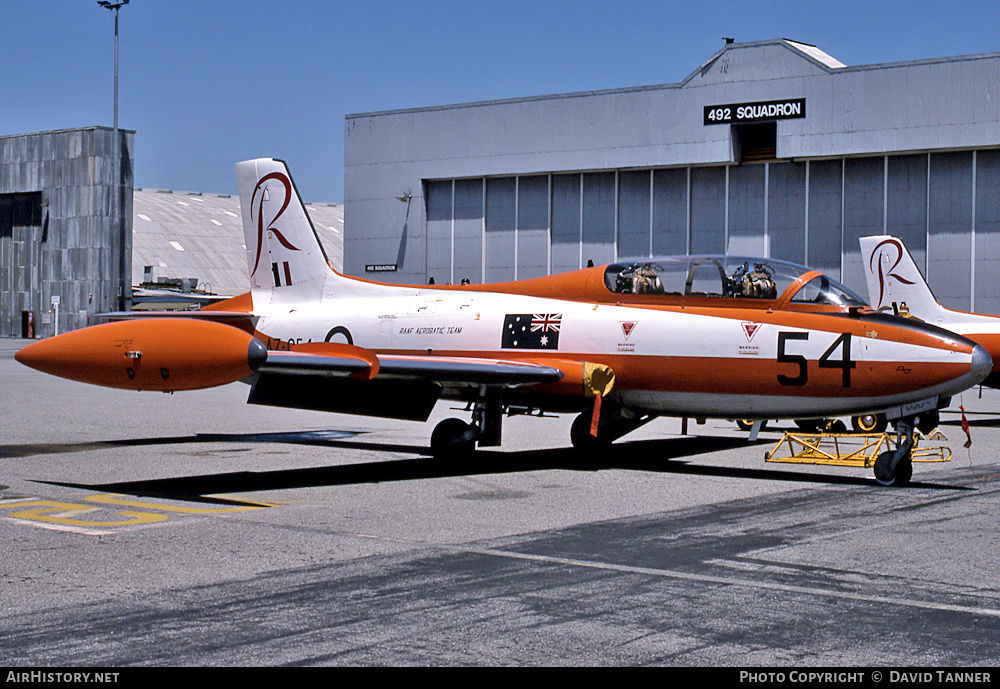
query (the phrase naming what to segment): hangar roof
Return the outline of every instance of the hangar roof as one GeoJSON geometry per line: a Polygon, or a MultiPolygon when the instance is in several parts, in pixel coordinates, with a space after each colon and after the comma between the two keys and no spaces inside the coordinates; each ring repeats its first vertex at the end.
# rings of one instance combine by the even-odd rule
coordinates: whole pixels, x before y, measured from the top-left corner
{"type": "Polygon", "coordinates": [[[759,69],[745,70],[741,78],[745,80],[765,80],[769,78],[792,76],[796,73],[806,74],[810,71],[825,73],[852,72],[922,64],[948,63],[1000,56],[1000,53],[965,55],[865,65],[849,66],[814,45],[785,38],[779,38],[741,43],[727,43],[680,82],[604,89],[588,91],[550,94],[370,112],[346,114],[348,120],[400,114],[406,114],[502,104],[510,104],[604,95],[620,94],[673,89],[704,85],[707,81],[713,83],[732,79],[739,70],[734,68],[732,62],[747,59],[759,69]],[[776,71],[760,72],[761,67],[776,71]],[[762,59],[763,51],[767,51],[767,57],[762,59]]]}
{"type": "MultiPolygon", "coordinates": [[[[152,266],[153,281],[165,278],[198,278],[197,289],[218,295],[233,296],[248,291],[247,257],[238,196],[135,188],[133,192],[133,235],[132,282],[137,285],[143,281],[145,266],[152,266]]],[[[343,266],[343,204],[305,203],[306,208],[330,261],[339,272],[343,266]]]]}

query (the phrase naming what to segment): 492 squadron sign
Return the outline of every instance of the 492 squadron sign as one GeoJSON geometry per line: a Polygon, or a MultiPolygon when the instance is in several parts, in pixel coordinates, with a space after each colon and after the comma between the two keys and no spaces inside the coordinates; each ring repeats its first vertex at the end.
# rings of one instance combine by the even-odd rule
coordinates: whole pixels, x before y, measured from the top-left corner
{"type": "Polygon", "coordinates": [[[704,125],[750,123],[782,119],[805,118],[806,106],[805,98],[796,99],[704,106],[704,125]]]}

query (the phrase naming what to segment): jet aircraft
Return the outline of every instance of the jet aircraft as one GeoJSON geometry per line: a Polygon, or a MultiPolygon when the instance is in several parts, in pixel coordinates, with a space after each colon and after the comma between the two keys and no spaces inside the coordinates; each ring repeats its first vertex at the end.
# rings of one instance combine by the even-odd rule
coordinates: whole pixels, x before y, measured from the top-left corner
{"type": "MultiPolygon", "coordinates": [[[[84,382],[127,389],[168,391],[209,387],[242,379],[250,384],[249,403],[425,421],[439,398],[466,401],[472,423],[450,417],[434,427],[429,444],[437,456],[457,456],[479,447],[500,445],[503,416],[547,411],[577,413],[570,436],[577,448],[599,449],[659,416],[769,419],[890,411],[906,424],[978,382],[993,368],[989,354],[970,340],[932,326],[872,311],[860,298],[819,271],[774,260],[725,256],[690,256],[624,261],[547,277],[487,285],[391,285],[341,275],[331,268],[284,162],[265,158],[236,164],[246,242],[251,291],[198,311],[167,314],[111,314],[112,321],[35,343],[17,352],[16,359],[39,370],[84,382]]],[[[912,472],[907,445],[876,462],[876,479],[883,484],[906,484],[912,472]]]]}

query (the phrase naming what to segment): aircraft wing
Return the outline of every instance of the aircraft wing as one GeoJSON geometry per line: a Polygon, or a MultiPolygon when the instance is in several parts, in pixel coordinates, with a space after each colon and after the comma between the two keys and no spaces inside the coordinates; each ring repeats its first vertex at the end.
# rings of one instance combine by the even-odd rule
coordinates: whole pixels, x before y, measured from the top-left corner
{"type": "Polygon", "coordinates": [[[498,360],[467,358],[439,358],[429,357],[381,356],[380,376],[407,377],[417,377],[429,379],[442,383],[465,383],[512,386],[536,383],[556,383],[563,377],[563,373],[557,368],[530,363],[523,363],[498,360]]]}
{"type": "Polygon", "coordinates": [[[464,357],[431,357],[388,355],[379,355],[374,363],[368,358],[344,353],[340,355],[324,355],[304,353],[295,350],[287,352],[270,351],[267,360],[257,371],[262,374],[315,376],[322,377],[349,377],[385,380],[426,380],[444,384],[514,385],[557,382],[564,376],[558,368],[528,363],[464,357]]]}
{"type": "Polygon", "coordinates": [[[539,364],[477,357],[444,357],[376,354],[370,350],[345,344],[313,343],[297,347],[290,351],[270,351],[265,362],[258,368],[248,399],[249,403],[425,421],[445,388],[469,386],[499,386],[508,387],[559,382],[565,374],[558,368],[539,364]]]}

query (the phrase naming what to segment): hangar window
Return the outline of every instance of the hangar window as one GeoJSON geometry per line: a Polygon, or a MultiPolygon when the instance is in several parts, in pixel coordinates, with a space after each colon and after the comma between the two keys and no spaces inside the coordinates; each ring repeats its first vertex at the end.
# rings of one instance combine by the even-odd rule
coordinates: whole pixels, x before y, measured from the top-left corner
{"type": "Polygon", "coordinates": [[[42,223],[41,192],[31,192],[29,193],[7,194],[0,194],[0,237],[12,237],[14,227],[40,226],[42,223]]]}
{"type": "Polygon", "coordinates": [[[776,122],[766,122],[754,124],[732,125],[732,139],[734,150],[734,157],[739,163],[767,161],[776,159],[776,122]]]}
{"type": "Polygon", "coordinates": [[[9,195],[0,195],[0,237],[11,237],[13,224],[12,207],[12,200],[9,195]]]}

